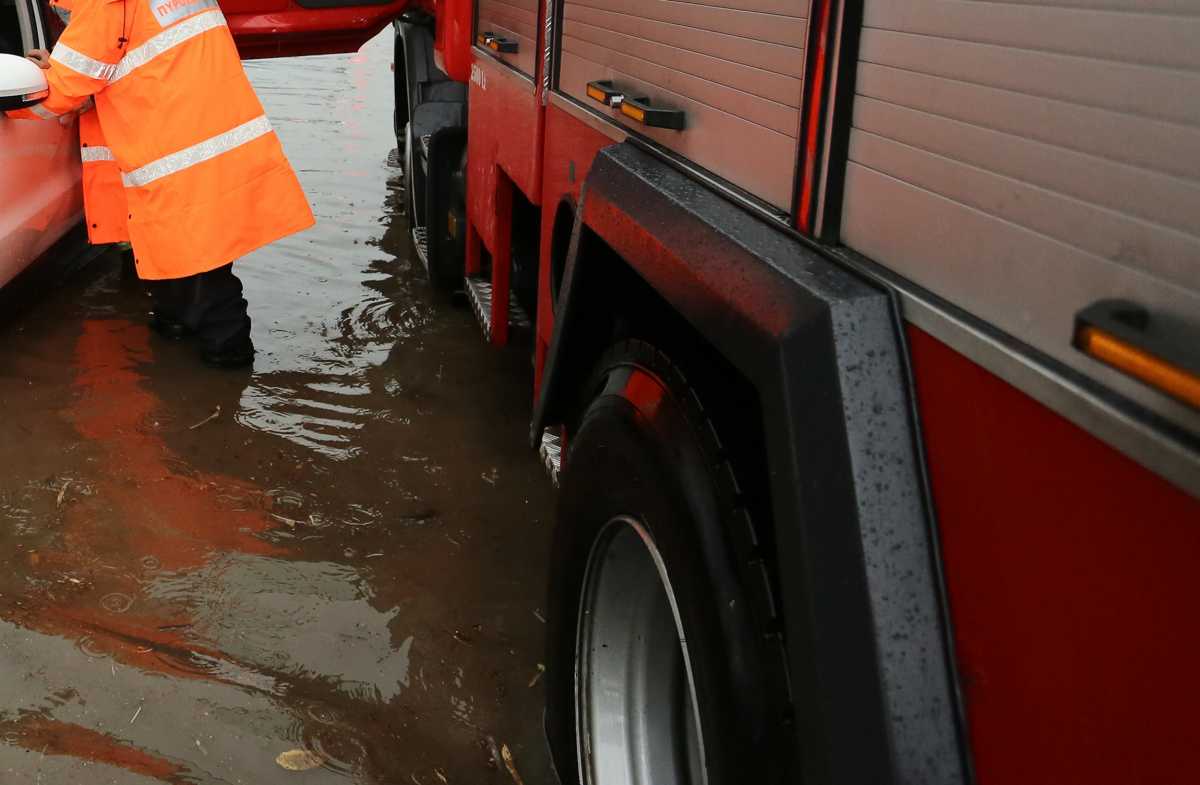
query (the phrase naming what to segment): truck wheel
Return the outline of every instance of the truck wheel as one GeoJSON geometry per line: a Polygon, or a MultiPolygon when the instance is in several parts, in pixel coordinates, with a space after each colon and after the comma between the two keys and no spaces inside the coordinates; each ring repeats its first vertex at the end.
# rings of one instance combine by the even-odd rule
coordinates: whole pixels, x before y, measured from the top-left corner
{"type": "Polygon", "coordinates": [[[411,226],[425,226],[423,216],[419,212],[424,195],[424,179],[418,168],[412,133],[411,124],[406,124],[404,130],[403,149],[404,157],[405,207],[411,226]]]}
{"type": "Polygon", "coordinates": [[[570,436],[557,514],[549,606],[547,726],[562,782],[589,785],[720,785],[774,782],[781,768],[778,755],[787,702],[779,638],[770,634],[775,623],[748,516],[737,501],[732,471],[694,392],[666,357],[645,343],[629,340],[607,354],[591,389],[597,391],[570,436]],[[575,729],[569,741],[563,728],[575,729]]]}

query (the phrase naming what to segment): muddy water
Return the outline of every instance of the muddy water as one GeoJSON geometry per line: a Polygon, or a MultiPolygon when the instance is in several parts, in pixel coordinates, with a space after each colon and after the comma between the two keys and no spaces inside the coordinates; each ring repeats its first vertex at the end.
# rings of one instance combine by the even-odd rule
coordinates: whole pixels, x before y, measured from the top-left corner
{"type": "Polygon", "coordinates": [[[250,73],[318,215],[318,227],[257,253],[238,266],[248,291],[259,355],[251,372],[216,372],[199,367],[188,346],[164,342],[144,327],[145,296],[112,257],[104,256],[0,326],[0,783],[511,783],[511,774],[492,760],[492,745],[508,745],[527,784],[551,781],[541,738],[541,683],[533,683],[542,657],[544,585],[551,493],[534,456],[523,447],[530,399],[528,353],[518,347],[501,353],[484,346],[469,311],[431,295],[407,243],[400,171],[388,165],[391,137],[390,32],[355,55],[248,64],[250,73]]]}

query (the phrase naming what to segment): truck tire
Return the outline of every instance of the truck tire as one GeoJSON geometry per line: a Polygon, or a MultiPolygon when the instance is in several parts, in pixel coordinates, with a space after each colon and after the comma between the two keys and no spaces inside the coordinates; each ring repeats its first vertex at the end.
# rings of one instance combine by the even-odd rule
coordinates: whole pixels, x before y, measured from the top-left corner
{"type": "Polygon", "coordinates": [[[415,141],[412,137],[411,124],[406,124],[404,129],[401,150],[404,157],[403,170],[405,185],[405,208],[411,226],[425,225],[423,213],[424,196],[425,192],[423,174],[420,170],[420,165],[416,160],[417,152],[414,148],[415,141]]]}
{"type": "Polygon", "coordinates": [[[590,389],[596,391],[569,437],[554,536],[549,608],[547,730],[563,785],[701,785],[767,784],[780,780],[789,702],[769,586],[748,515],[738,501],[732,469],[694,391],[667,358],[648,344],[628,340],[606,354],[590,389]]]}

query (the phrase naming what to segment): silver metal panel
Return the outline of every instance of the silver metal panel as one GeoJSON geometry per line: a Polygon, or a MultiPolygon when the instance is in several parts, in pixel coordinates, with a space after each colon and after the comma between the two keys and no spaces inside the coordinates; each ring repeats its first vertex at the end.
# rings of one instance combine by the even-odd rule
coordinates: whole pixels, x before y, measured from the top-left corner
{"type": "Polygon", "coordinates": [[[501,53],[484,48],[483,50],[529,76],[533,76],[539,55],[538,44],[538,21],[537,0],[479,0],[478,9],[477,32],[488,32],[518,42],[518,51],[514,53],[501,53]]]}
{"type": "MultiPolygon", "coordinates": [[[[799,96],[795,97],[796,106],[791,106],[766,99],[671,66],[651,62],[610,47],[596,45],[575,37],[576,26],[570,26],[563,34],[563,54],[572,54],[639,81],[683,96],[710,107],[795,138],[798,133],[799,109],[799,96]]],[[[618,87],[625,88],[619,79],[615,81],[618,87]]],[[[579,98],[590,100],[582,92],[579,98]]]]}
{"type": "Polygon", "coordinates": [[[791,202],[798,143],[807,0],[706,0],[696,3],[673,0],[566,0],[563,12],[562,52],[559,63],[559,89],[605,116],[775,206],[786,208],[791,202]],[[682,131],[650,128],[592,100],[585,94],[588,81],[610,79],[617,89],[629,95],[646,96],[656,104],[686,112],[686,128],[682,131]]]}
{"type": "Polygon", "coordinates": [[[1078,353],[1070,344],[1075,312],[1099,299],[1119,297],[1138,301],[1156,313],[1200,328],[1200,46],[1200,0],[1163,0],[1154,4],[1116,0],[991,3],[971,0],[866,0],[841,228],[844,244],[1193,433],[1200,434],[1199,412],[1078,353]]]}
{"type": "MultiPolygon", "coordinates": [[[[864,29],[860,42],[860,61],[880,64],[1031,95],[1162,120],[1194,124],[1200,120],[1200,103],[1186,98],[1200,94],[1200,73],[1190,71],[1039,51],[890,31],[864,29]]],[[[917,0],[928,4],[938,0],[917,0]]]]}
{"type": "Polygon", "coordinates": [[[803,58],[797,56],[796,49],[800,44],[795,41],[785,45],[708,30],[699,35],[695,26],[665,22],[579,5],[573,3],[566,9],[574,22],[630,35],[639,36],[669,46],[683,49],[791,77],[801,78],[803,74],[803,58]]]}
{"type": "Polygon", "coordinates": [[[560,90],[608,114],[614,122],[639,133],[771,203],[783,207],[790,204],[797,146],[795,135],[781,133],[623,72],[564,51],[560,59],[560,90]],[[655,102],[686,111],[688,126],[685,131],[647,128],[587,98],[585,92],[587,82],[596,79],[611,79],[624,89],[649,96],[655,102]]]}
{"type": "MultiPolygon", "coordinates": [[[[1200,68],[1200,18],[1181,16],[1177,12],[1189,9],[1194,14],[1198,8],[1194,2],[1176,2],[1175,15],[1156,12],[1132,13],[1128,11],[1148,10],[1145,3],[1130,0],[1123,11],[1103,10],[1092,7],[1064,7],[1060,4],[1027,4],[1016,13],[1002,3],[955,0],[943,2],[914,2],[910,0],[875,0],[864,7],[864,26],[871,29],[893,31],[1049,53],[1085,56],[1110,61],[1191,69],[1200,68]]],[[[1022,59],[1015,71],[1026,67],[1022,59]]]]}
{"type": "MultiPolygon", "coordinates": [[[[569,26],[570,35],[580,44],[586,43],[618,54],[619,61],[631,59],[635,62],[640,60],[669,72],[678,72],[696,81],[693,91],[697,96],[705,90],[705,82],[734,91],[760,97],[793,109],[800,106],[801,94],[801,82],[800,78],[740,64],[735,62],[637,36],[616,32],[587,23],[576,21],[569,26]]],[[[573,41],[570,48],[587,56],[573,41]]],[[[592,59],[600,59],[593,54],[592,59]]]]}
{"type": "Polygon", "coordinates": [[[791,0],[784,5],[792,10],[788,14],[759,12],[746,9],[754,4],[749,0],[733,0],[711,5],[669,0],[564,0],[565,20],[570,23],[573,7],[585,7],[621,13],[635,18],[678,24],[693,28],[695,37],[702,38],[706,32],[719,33],[756,41],[763,41],[791,47],[801,47],[805,39],[807,2],[791,0]]]}
{"type": "Polygon", "coordinates": [[[859,65],[856,87],[858,94],[1020,137],[1041,141],[1063,149],[1187,178],[1200,178],[1200,129],[1066,102],[1052,101],[1040,97],[864,62],[859,65]]]}

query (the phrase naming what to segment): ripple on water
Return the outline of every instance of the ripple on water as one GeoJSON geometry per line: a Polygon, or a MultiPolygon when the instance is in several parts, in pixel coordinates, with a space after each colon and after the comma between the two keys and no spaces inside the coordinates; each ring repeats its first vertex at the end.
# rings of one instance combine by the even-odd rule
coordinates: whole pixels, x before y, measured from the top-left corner
{"type": "Polygon", "coordinates": [[[199,677],[236,685],[256,691],[274,695],[281,695],[284,691],[280,684],[270,675],[253,670],[236,662],[200,652],[183,649],[155,649],[155,657],[167,669],[194,677],[199,677]]]}
{"type": "Polygon", "coordinates": [[[335,721],[328,722],[318,719],[314,723],[300,719],[293,723],[288,735],[300,747],[313,753],[321,759],[323,768],[344,776],[357,776],[365,770],[369,759],[367,748],[352,729],[335,721]]]}
{"type": "Polygon", "coordinates": [[[83,653],[86,657],[92,660],[101,660],[111,658],[111,654],[100,647],[92,636],[85,635],[75,640],[74,644],[76,649],[83,653]]]}
{"type": "Polygon", "coordinates": [[[103,596],[100,600],[100,606],[110,613],[119,614],[125,613],[132,607],[134,600],[130,595],[118,592],[113,592],[103,596]]]}
{"type": "Polygon", "coordinates": [[[315,398],[302,392],[301,385],[286,387],[264,384],[260,381],[244,390],[237,417],[239,423],[260,431],[273,434],[312,451],[336,460],[347,460],[358,454],[361,448],[355,443],[354,437],[373,416],[369,409],[315,398]]]}

